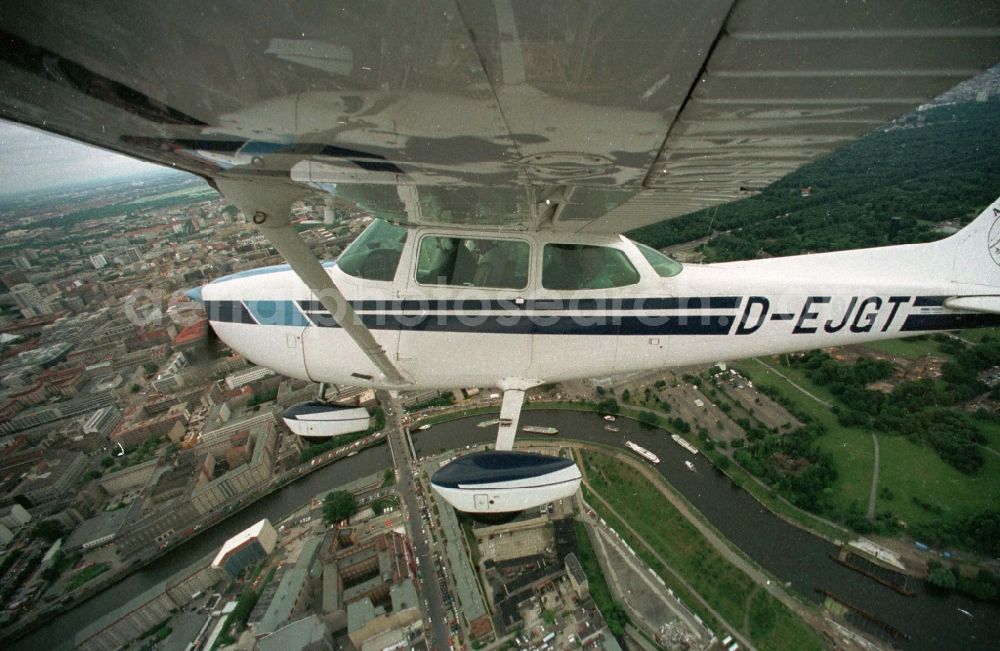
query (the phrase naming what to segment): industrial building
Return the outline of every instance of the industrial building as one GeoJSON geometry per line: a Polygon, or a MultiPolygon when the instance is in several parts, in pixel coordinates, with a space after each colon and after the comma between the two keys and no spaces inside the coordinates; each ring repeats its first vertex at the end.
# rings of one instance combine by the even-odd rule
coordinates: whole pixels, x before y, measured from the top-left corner
{"type": "Polygon", "coordinates": [[[85,651],[112,651],[126,645],[169,617],[172,613],[188,604],[194,594],[208,590],[219,581],[221,572],[207,564],[207,556],[170,578],[155,585],[99,619],[79,632],[75,639],[75,648],[85,651]]]}
{"type": "Polygon", "coordinates": [[[264,558],[273,551],[277,540],[277,534],[273,527],[267,519],[263,519],[254,525],[226,541],[212,562],[211,567],[224,571],[230,578],[236,578],[243,570],[257,561],[264,558]]]}

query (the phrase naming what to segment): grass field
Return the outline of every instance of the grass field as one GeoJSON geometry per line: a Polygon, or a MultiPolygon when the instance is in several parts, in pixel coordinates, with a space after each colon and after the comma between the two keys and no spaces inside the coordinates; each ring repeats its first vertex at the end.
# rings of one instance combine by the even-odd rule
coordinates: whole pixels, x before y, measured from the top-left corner
{"type": "MultiPolygon", "coordinates": [[[[819,447],[833,456],[838,476],[833,488],[834,505],[844,510],[856,503],[864,512],[867,506],[874,467],[874,447],[870,433],[855,429],[839,427],[830,431],[816,442],[819,447]]],[[[884,472],[887,461],[884,448],[881,444],[885,437],[880,437],[881,463],[880,486],[886,486],[886,476],[884,472]]]]}
{"type": "Polygon", "coordinates": [[[985,338],[1000,339],[1000,328],[992,327],[994,328],[984,328],[967,330],[957,333],[959,337],[967,341],[982,342],[985,338]]]}
{"type": "Polygon", "coordinates": [[[1000,452],[1000,423],[977,420],[976,422],[987,436],[989,440],[988,446],[997,451],[1000,452]]]}
{"type": "Polygon", "coordinates": [[[101,574],[110,569],[110,565],[103,563],[98,563],[87,567],[75,574],[67,583],[66,588],[67,592],[74,590],[79,587],[92,580],[101,574]]]}
{"type": "MultiPolygon", "coordinates": [[[[755,646],[761,649],[824,649],[823,641],[808,625],[768,593],[757,590],[753,580],[719,554],[691,524],[652,486],[641,476],[624,463],[595,452],[584,451],[583,456],[587,477],[593,489],[609,503],[615,514],[628,523],[670,567],[676,571],[725,619],[728,626],[750,636],[755,646]],[[744,621],[749,611],[749,630],[744,630],[744,621]]],[[[629,542],[655,570],[661,564],[652,557],[646,557],[642,546],[633,540],[629,542]]],[[[613,523],[618,519],[603,511],[601,516],[613,523]]],[[[665,581],[670,574],[659,570],[665,581]]],[[[627,537],[625,529],[619,528],[618,532],[627,537]]]]}
{"type": "Polygon", "coordinates": [[[904,438],[896,436],[880,436],[881,462],[880,487],[888,487],[894,495],[891,501],[879,498],[877,510],[890,510],[899,518],[908,523],[932,522],[940,519],[939,515],[929,512],[913,502],[914,497],[942,508],[945,515],[972,515],[997,506],[1000,501],[1000,457],[985,453],[986,464],[977,476],[968,476],[941,461],[931,448],[919,446],[904,438]]]}
{"type": "Polygon", "coordinates": [[[861,347],[902,358],[915,359],[929,354],[942,355],[938,342],[928,337],[919,339],[913,338],[888,340],[868,343],[861,347]]]}
{"type": "Polygon", "coordinates": [[[577,520],[575,524],[576,530],[578,559],[588,579],[589,591],[597,607],[606,616],[614,608],[615,600],[608,585],[604,574],[601,568],[585,525],[577,520]]]}
{"type": "MultiPolygon", "coordinates": [[[[986,464],[977,476],[965,475],[944,462],[931,448],[919,445],[903,437],[879,434],[881,461],[877,511],[890,511],[898,518],[910,524],[935,522],[942,517],[918,505],[914,498],[941,508],[946,516],[976,514],[1000,503],[1000,457],[985,451],[986,464]],[[888,489],[893,499],[886,499],[881,493],[883,487],[888,489]]],[[[823,423],[827,431],[816,443],[833,456],[838,473],[831,497],[837,509],[846,509],[853,505],[866,509],[873,467],[874,451],[869,431],[841,426],[833,413],[757,362],[750,360],[739,365],[749,371],[756,385],[773,387],[804,411],[823,423]]],[[[799,370],[780,367],[780,372],[810,392],[825,400],[836,401],[825,389],[814,384],[799,370]]],[[[1000,449],[1000,424],[979,422],[982,429],[988,433],[995,449],[1000,449]]]]}
{"type": "MultiPolygon", "coordinates": [[[[874,459],[874,447],[869,433],[857,428],[846,428],[840,425],[835,415],[829,409],[790,384],[787,380],[770,371],[757,361],[753,360],[747,363],[741,363],[741,370],[747,370],[757,386],[766,386],[774,389],[794,404],[796,410],[808,414],[825,427],[827,433],[818,440],[819,447],[833,456],[838,475],[831,497],[836,509],[847,510],[854,502],[862,508],[866,508],[872,476],[874,459]]],[[[779,371],[797,384],[818,397],[834,404],[837,399],[824,388],[814,384],[798,370],[780,366],[779,371]]]]}

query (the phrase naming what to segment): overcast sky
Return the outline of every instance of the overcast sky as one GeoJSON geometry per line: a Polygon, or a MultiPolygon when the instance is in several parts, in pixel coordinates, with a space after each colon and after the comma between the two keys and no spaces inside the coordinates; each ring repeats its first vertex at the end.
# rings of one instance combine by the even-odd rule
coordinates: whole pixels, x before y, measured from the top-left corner
{"type": "Polygon", "coordinates": [[[29,128],[0,120],[0,194],[48,188],[80,180],[98,180],[148,174],[164,168],[29,128]]]}

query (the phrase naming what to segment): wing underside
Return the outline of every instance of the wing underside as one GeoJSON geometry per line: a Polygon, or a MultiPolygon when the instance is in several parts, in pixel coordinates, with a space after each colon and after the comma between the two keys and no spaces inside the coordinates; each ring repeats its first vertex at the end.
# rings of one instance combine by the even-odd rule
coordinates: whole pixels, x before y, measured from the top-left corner
{"type": "Polygon", "coordinates": [[[805,3],[795,0],[597,2],[505,0],[262,3],[109,1],[91,4],[44,0],[0,11],[0,117],[207,177],[257,178],[332,193],[398,221],[617,233],[747,195],[841,145],[864,134],[1000,60],[1000,5],[970,0],[951,2],[805,3]]]}

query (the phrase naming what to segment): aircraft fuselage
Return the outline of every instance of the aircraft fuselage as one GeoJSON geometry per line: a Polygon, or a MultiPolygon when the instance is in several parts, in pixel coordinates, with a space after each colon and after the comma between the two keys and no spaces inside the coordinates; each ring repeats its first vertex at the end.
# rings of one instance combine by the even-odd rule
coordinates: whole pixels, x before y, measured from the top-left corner
{"type": "MultiPolygon", "coordinates": [[[[498,234],[421,228],[410,230],[397,254],[398,262],[390,281],[359,278],[328,262],[327,271],[392,360],[416,388],[525,385],[722,361],[969,327],[1000,325],[999,316],[945,308],[948,297],[988,295],[983,283],[957,283],[938,272],[954,255],[954,246],[941,242],[720,264],[688,265],[674,275],[662,276],[633,242],[619,236],[535,232],[502,235],[527,246],[527,272],[520,289],[422,284],[418,248],[425,238],[462,237],[474,251],[476,238],[498,238],[498,234]],[[627,285],[595,289],[553,290],[544,285],[557,283],[543,266],[551,263],[548,245],[598,247],[620,251],[638,274],[609,280],[627,285]]],[[[390,386],[293,271],[276,267],[225,277],[201,288],[211,323],[222,340],[252,361],[286,375],[307,380],[364,386],[390,386]]],[[[593,273],[584,269],[569,269],[573,274],[593,273]]]]}

